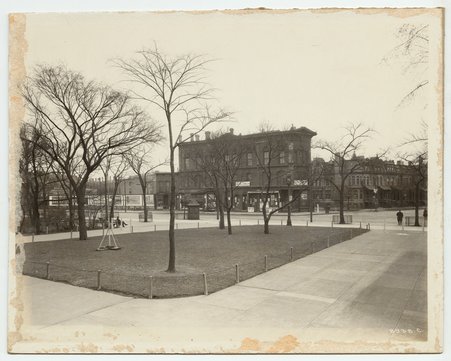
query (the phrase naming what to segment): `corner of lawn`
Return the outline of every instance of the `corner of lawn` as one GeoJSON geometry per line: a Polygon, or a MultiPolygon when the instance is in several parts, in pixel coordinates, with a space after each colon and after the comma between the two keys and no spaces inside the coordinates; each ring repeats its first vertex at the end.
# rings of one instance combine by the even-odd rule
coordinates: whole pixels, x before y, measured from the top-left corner
{"type": "Polygon", "coordinates": [[[169,249],[167,231],[126,234],[116,236],[122,248],[117,251],[95,251],[102,237],[94,237],[88,241],[68,240],[29,243],[25,244],[26,259],[23,270],[24,274],[68,283],[79,286],[145,297],[176,297],[211,293],[230,286],[237,282],[254,276],[366,232],[362,229],[313,227],[298,227],[274,226],[270,228],[270,234],[263,234],[263,226],[244,226],[234,228],[234,234],[228,235],[226,231],[215,228],[185,229],[176,231],[176,273],[166,273],[169,249]]]}

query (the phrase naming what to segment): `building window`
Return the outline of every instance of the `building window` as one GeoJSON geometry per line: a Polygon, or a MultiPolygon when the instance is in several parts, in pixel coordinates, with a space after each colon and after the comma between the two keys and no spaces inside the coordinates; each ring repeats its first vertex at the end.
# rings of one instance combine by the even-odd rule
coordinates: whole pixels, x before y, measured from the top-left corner
{"type": "Polygon", "coordinates": [[[280,152],[279,157],[279,163],[281,164],[285,164],[285,154],[282,150],[282,152],[280,152]]]}
{"type": "Polygon", "coordinates": [[[268,165],[269,163],[269,151],[264,151],[263,155],[264,157],[264,165],[268,165]]]}
{"type": "Polygon", "coordinates": [[[253,160],[252,153],[247,153],[247,166],[252,166],[253,162],[253,160]]]}
{"type": "Polygon", "coordinates": [[[191,169],[190,168],[190,160],[189,158],[185,158],[184,161],[184,166],[185,170],[191,169]]]}

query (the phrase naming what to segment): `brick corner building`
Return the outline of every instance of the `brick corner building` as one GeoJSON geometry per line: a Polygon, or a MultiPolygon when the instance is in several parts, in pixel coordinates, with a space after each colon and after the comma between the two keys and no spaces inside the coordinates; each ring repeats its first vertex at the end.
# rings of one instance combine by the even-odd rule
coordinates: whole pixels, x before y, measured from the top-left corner
{"type": "Polygon", "coordinates": [[[180,145],[179,154],[178,193],[182,199],[194,199],[200,203],[204,210],[215,210],[215,199],[213,186],[201,165],[204,159],[210,156],[215,143],[222,142],[227,144],[227,148],[230,156],[240,153],[236,177],[236,187],[233,198],[233,209],[244,211],[260,211],[263,203],[262,199],[267,178],[262,169],[260,164],[271,162],[271,181],[269,207],[278,207],[288,201],[290,192],[295,197],[304,192],[292,206],[293,211],[307,210],[308,206],[305,185],[308,179],[311,161],[311,139],[317,133],[305,127],[296,128],[292,126],[290,130],[282,131],[271,131],[242,135],[235,134],[232,128],[229,132],[213,138],[210,132],[205,132],[205,137],[201,140],[199,136],[192,136],[190,141],[180,145]]]}

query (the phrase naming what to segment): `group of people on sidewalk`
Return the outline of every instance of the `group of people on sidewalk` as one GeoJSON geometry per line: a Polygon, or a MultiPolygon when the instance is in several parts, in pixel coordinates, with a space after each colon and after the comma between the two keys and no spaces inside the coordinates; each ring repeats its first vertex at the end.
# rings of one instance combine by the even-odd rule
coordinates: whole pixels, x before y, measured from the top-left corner
{"type": "MultiPolygon", "coordinates": [[[[396,214],[398,225],[402,225],[402,223],[404,215],[402,211],[400,210],[398,210],[398,212],[396,214]]],[[[427,209],[424,209],[423,213],[423,217],[426,222],[427,220],[428,215],[427,213],[427,209]]]]}

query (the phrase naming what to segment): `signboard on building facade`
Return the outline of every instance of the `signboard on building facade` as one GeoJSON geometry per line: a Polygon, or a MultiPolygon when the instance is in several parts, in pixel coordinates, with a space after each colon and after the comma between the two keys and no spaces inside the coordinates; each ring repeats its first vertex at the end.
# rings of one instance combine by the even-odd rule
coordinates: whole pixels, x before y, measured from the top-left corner
{"type": "Polygon", "coordinates": [[[294,180],[293,183],[294,186],[307,186],[308,184],[308,180],[294,180]]]}
{"type": "Polygon", "coordinates": [[[236,181],[235,184],[236,187],[250,187],[250,181],[236,181]]]}

